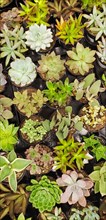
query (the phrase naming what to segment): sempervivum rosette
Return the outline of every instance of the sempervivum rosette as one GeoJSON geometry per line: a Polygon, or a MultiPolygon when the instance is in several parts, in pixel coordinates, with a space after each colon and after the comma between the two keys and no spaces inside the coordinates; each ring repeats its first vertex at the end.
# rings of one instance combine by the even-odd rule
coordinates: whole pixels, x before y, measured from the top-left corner
{"type": "Polygon", "coordinates": [[[10,64],[10,68],[11,67],[8,73],[11,79],[11,80],[16,86],[21,87],[26,86],[33,82],[37,75],[36,70],[36,66],[32,61],[30,57],[26,57],[25,59],[17,59],[10,64]]]}
{"type": "Polygon", "coordinates": [[[48,28],[44,25],[42,23],[40,26],[36,24],[30,26],[28,31],[25,32],[25,37],[27,41],[26,40],[26,45],[30,47],[31,49],[36,51],[37,52],[41,50],[44,50],[50,47],[52,42],[53,42],[53,37],[52,33],[50,29],[46,29],[48,28]]]}

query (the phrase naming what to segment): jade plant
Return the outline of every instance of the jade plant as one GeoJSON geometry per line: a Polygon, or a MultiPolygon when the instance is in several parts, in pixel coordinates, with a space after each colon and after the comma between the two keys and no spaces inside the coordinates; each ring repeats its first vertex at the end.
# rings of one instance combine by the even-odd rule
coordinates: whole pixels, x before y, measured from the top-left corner
{"type": "Polygon", "coordinates": [[[1,96],[0,101],[0,120],[3,121],[5,119],[9,119],[13,118],[13,114],[11,110],[12,101],[13,100],[5,96],[1,96]]]}
{"type": "Polygon", "coordinates": [[[50,48],[51,44],[53,41],[53,35],[50,28],[48,30],[46,26],[46,25],[41,24],[41,25],[34,24],[30,26],[28,31],[25,32],[26,45],[30,47],[30,49],[35,50],[37,52],[41,50],[47,50],[45,49],[50,48]]]}
{"type": "Polygon", "coordinates": [[[14,92],[14,95],[13,104],[15,104],[20,112],[21,112],[29,118],[31,115],[35,114],[39,113],[38,112],[47,101],[47,99],[43,94],[41,90],[37,89],[37,90],[29,88],[29,89],[24,90],[19,92],[20,91],[14,92]]]}
{"type": "Polygon", "coordinates": [[[25,59],[16,59],[15,61],[11,62],[9,72],[8,70],[8,75],[9,75],[13,83],[14,83],[18,86],[23,87],[21,86],[26,86],[34,81],[37,75],[36,71],[36,67],[34,63],[32,61],[30,57],[26,57],[25,59]]]}
{"type": "Polygon", "coordinates": [[[101,158],[102,159],[106,160],[106,146],[101,143],[99,139],[100,138],[98,138],[93,135],[89,136],[91,137],[84,137],[84,144],[85,142],[84,147],[85,149],[89,149],[89,151],[91,151],[95,157],[98,162],[101,158]]]}
{"type": "Polygon", "coordinates": [[[89,205],[86,207],[82,208],[79,210],[76,208],[71,208],[71,212],[70,215],[69,220],[73,220],[77,219],[78,220],[83,220],[81,219],[86,220],[92,220],[90,219],[95,220],[100,220],[100,217],[98,213],[98,208],[95,206],[89,205]]]}
{"type": "Polygon", "coordinates": [[[64,216],[61,208],[59,208],[56,206],[53,211],[54,212],[45,212],[40,214],[40,215],[42,219],[43,220],[65,220],[65,217],[64,216]]]}
{"type": "Polygon", "coordinates": [[[7,154],[7,158],[6,156],[0,156],[0,182],[2,182],[8,178],[9,185],[11,190],[15,192],[16,192],[17,188],[17,178],[18,180],[16,173],[22,172],[30,163],[31,165],[31,160],[29,160],[21,158],[17,158],[17,156],[14,150],[13,150],[7,154]]]}
{"type": "Polygon", "coordinates": [[[29,194],[26,190],[25,187],[26,189],[26,184],[18,184],[16,192],[13,192],[8,186],[1,183],[0,184],[0,199],[1,197],[0,206],[0,219],[5,219],[3,218],[7,215],[12,219],[16,220],[15,214],[16,215],[21,213],[25,214],[26,212],[26,210],[28,202],[29,194]]]}
{"type": "Polygon", "coordinates": [[[48,171],[52,168],[53,162],[53,153],[50,149],[50,148],[42,144],[38,144],[34,146],[30,146],[30,148],[25,151],[26,158],[31,160],[32,162],[27,168],[28,171],[29,169],[30,174],[33,175],[37,174],[48,173],[48,171]]]}
{"type": "Polygon", "coordinates": [[[15,59],[18,57],[23,59],[24,58],[24,54],[23,53],[27,51],[26,45],[25,42],[25,38],[24,29],[22,26],[21,28],[17,26],[13,29],[15,30],[9,30],[7,26],[5,24],[3,28],[1,31],[0,35],[1,41],[0,40],[1,45],[0,52],[1,50],[0,58],[2,58],[6,57],[5,62],[6,67],[9,63],[11,58],[14,60],[15,59]]]}
{"type": "Polygon", "coordinates": [[[38,61],[39,65],[37,69],[38,73],[40,74],[43,79],[49,81],[49,80],[53,82],[54,81],[59,80],[65,73],[65,71],[64,60],[61,60],[60,55],[56,55],[54,52],[50,52],[52,53],[44,55],[41,56],[41,60],[38,61]]]}
{"type": "Polygon", "coordinates": [[[56,26],[57,30],[56,36],[60,38],[60,40],[61,40],[66,44],[72,43],[70,44],[74,45],[79,39],[83,38],[83,29],[85,25],[81,23],[82,17],[81,13],[78,17],[79,18],[75,17],[74,19],[74,17],[70,15],[70,18],[68,20],[64,20],[62,16],[61,17],[59,22],[57,19],[56,23],[57,22],[56,26]]]}
{"type": "Polygon", "coordinates": [[[101,92],[105,91],[103,90],[105,89],[101,88],[101,82],[100,80],[96,80],[95,78],[95,74],[94,73],[87,75],[83,80],[79,81],[77,80],[79,79],[75,79],[73,83],[72,82],[73,88],[73,89],[72,93],[76,100],[86,99],[85,100],[85,101],[89,100],[88,101],[92,100],[92,98],[94,98],[98,97],[98,93],[101,92]]]}
{"type": "Polygon", "coordinates": [[[21,15],[23,19],[27,24],[29,26],[35,24],[35,23],[39,25],[41,24],[48,25],[48,23],[47,23],[49,11],[48,6],[48,1],[46,0],[34,0],[33,2],[30,0],[26,0],[23,5],[20,3],[21,8],[20,13],[20,17],[21,15]]]}
{"type": "Polygon", "coordinates": [[[1,62],[0,64],[0,92],[2,92],[3,91],[6,84],[7,83],[5,75],[2,73],[3,69],[1,62]]]}
{"type": "Polygon", "coordinates": [[[84,148],[84,144],[79,142],[75,142],[73,138],[72,138],[68,140],[60,140],[60,144],[55,147],[54,148],[54,154],[55,152],[54,161],[54,170],[56,170],[60,169],[65,173],[68,167],[72,169],[78,168],[76,169],[81,170],[84,166],[84,159],[90,160],[91,159],[90,155],[88,155],[86,150],[84,148]]]}
{"type": "Polygon", "coordinates": [[[63,175],[56,180],[57,184],[61,187],[65,187],[65,191],[62,193],[61,198],[61,203],[67,203],[70,205],[74,204],[78,202],[79,205],[83,207],[85,207],[87,203],[86,198],[84,198],[90,196],[90,190],[93,186],[93,182],[92,181],[89,177],[85,177],[82,173],[78,173],[75,171],[67,170],[66,174],[61,174],[63,175]]]}
{"type": "Polygon", "coordinates": [[[52,120],[51,123],[49,120],[39,121],[37,118],[36,120],[28,119],[27,121],[26,119],[21,129],[20,130],[22,134],[23,138],[24,138],[25,135],[26,140],[30,142],[30,143],[37,142],[41,141],[45,136],[47,133],[48,132],[53,129],[54,124],[52,120]]]}
{"type": "Polygon", "coordinates": [[[66,102],[70,102],[70,97],[72,93],[72,84],[70,83],[68,78],[67,77],[63,83],[61,80],[57,82],[46,82],[47,89],[43,90],[44,95],[46,96],[50,104],[56,106],[54,105],[60,106],[64,106],[68,103],[66,102]]]}
{"type": "Polygon", "coordinates": [[[94,5],[92,12],[90,15],[86,14],[82,15],[88,20],[85,23],[86,27],[91,34],[95,36],[95,40],[98,40],[100,37],[105,36],[106,36],[106,22],[105,15],[106,5],[104,4],[102,4],[102,10],[99,9],[94,5]]]}
{"type": "Polygon", "coordinates": [[[97,50],[97,52],[96,52],[101,61],[101,63],[105,64],[106,66],[106,37],[103,37],[102,35],[101,40],[102,41],[98,41],[97,50]]]}
{"type": "Polygon", "coordinates": [[[60,197],[62,192],[58,185],[55,181],[50,181],[48,177],[44,175],[44,176],[41,177],[40,181],[39,181],[32,179],[31,181],[32,185],[27,186],[26,188],[29,192],[30,190],[30,195],[29,200],[33,207],[38,209],[41,213],[45,211],[51,211],[55,205],[60,203],[60,197]]]}
{"type": "Polygon", "coordinates": [[[84,75],[88,73],[89,73],[89,71],[94,67],[93,64],[94,60],[95,62],[95,58],[94,56],[96,51],[94,50],[92,50],[88,47],[84,47],[82,44],[78,43],[77,43],[76,47],[73,47],[72,50],[67,51],[68,59],[66,62],[66,64],[68,67],[69,71],[76,75],[84,75]]]}
{"type": "Polygon", "coordinates": [[[2,120],[4,121],[0,121],[0,149],[2,149],[4,151],[10,151],[14,149],[14,145],[16,144],[18,140],[17,135],[18,127],[14,127],[16,126],[13,124],[9,124],[8,120],[2,120]]]}
{"type": "Polygon", "coordinates": [[[100,164],[97,164],[95,167],[94,165],[94,170],[91,174],[90,172],[89,178],[90,177],[94,183],[94,192],[96,193],[100,192],[101,196],[106,196],[106,162],[100,164]]]}

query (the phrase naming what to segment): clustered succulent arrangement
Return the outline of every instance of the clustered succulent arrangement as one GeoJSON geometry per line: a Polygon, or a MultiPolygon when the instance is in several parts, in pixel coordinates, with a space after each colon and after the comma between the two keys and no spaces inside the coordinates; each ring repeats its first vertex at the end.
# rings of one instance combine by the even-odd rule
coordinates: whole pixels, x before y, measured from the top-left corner
{"type": "Polygon", "coordinates": [[[106,219],[106,113],[106,0],[16,0],[0,0],[0,220],[90,220],[102,220],[106,219]]]}

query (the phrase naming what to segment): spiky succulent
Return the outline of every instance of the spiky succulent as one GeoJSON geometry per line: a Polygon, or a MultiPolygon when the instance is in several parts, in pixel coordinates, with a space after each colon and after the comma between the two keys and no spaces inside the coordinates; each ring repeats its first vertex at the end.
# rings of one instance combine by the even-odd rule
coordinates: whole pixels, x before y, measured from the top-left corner
{"type": "Polygon", "coordinates": [[[35,24],[30,26],[28,31],[25,32],[26,44],[28,46],[33,50],[35,50],[37,52],[41,50],[44,50],[50,47],[53,40],[53,36],[51,31],[50,28],[48,30],[46,26],[42,24],[40,25],[35,24]]]}
{"type": "Polygon", "coordinates": [[[74,74],[79,75],[81,75],[79,74],[84,75],[89,72],[90,69],[94,67],[93,64],[94,60],[95,62],[95,58],[94,56],[96,51],[94,50],[92,50],[88,47],[83,48],[85,47],[82,44],[78,43],[77,42],[76,48],[73,47],[71,51],[67,51],[67,54],[69,58],[67,62],[66,63],[66,64],[68,67],[71,73],[72,72],[74,74]]]}
{"type": "Polygon", "coordinates": [[[54,181],[50,181],[47,176],[42,176],[40,181],[39,182],[36,180],[32,179],[31,181],[32,185],[26,187],[27,190],[30,191],[30,196],[29,200],[32,204],[32,206],[36,208],[41,212],[47,211],[51,211],[52,209],[55,205],[60,203],[60,196],[62,192],[59,187],[57,183],[54,181]]]}
{"type": "Polygon", "coordinates": [[[65,71],[64,60],[62,60],[60,59],[60,55],[56,55],[53,51],[52,53],[44,55],[41,56],[41,60],[38,61],[39,65],[39,67],[37,69],[42,78],[45,80],[55,81],[60,79],[65,73],[65,71]]]}
{"type": "Polygon", "coordinates": [[[13,82],[14,83],[18,86],[26,86],[31,83],[33,82],[37,75],[36,70],[36,66],[32,61],[30,57],[26,57],[25,59],[17,59],[10,64],[10,68],[11,67],[8,72],[8,73],[10,77],[13,82]]]}

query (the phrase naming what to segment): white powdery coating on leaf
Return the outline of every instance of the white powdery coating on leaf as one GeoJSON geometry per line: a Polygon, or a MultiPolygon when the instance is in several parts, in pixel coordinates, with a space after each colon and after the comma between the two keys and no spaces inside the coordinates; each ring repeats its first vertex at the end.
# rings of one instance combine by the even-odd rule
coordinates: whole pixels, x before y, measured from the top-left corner
{"type": "Polygon", "coordinates": [[[30,47],[31,49],[36,51],[37,52],[42,49],[43,50],[45,50],[48,46],[49,48],[52,41],[53,43],[53,37],[52,33],[50,29],[46,29],[48,28],[44,25],[42,23],[40,26],[36,24],[30,26],[28,31],[25,32],[25,37],[27,41],[26,40],[26,45],[30,47]]]}

